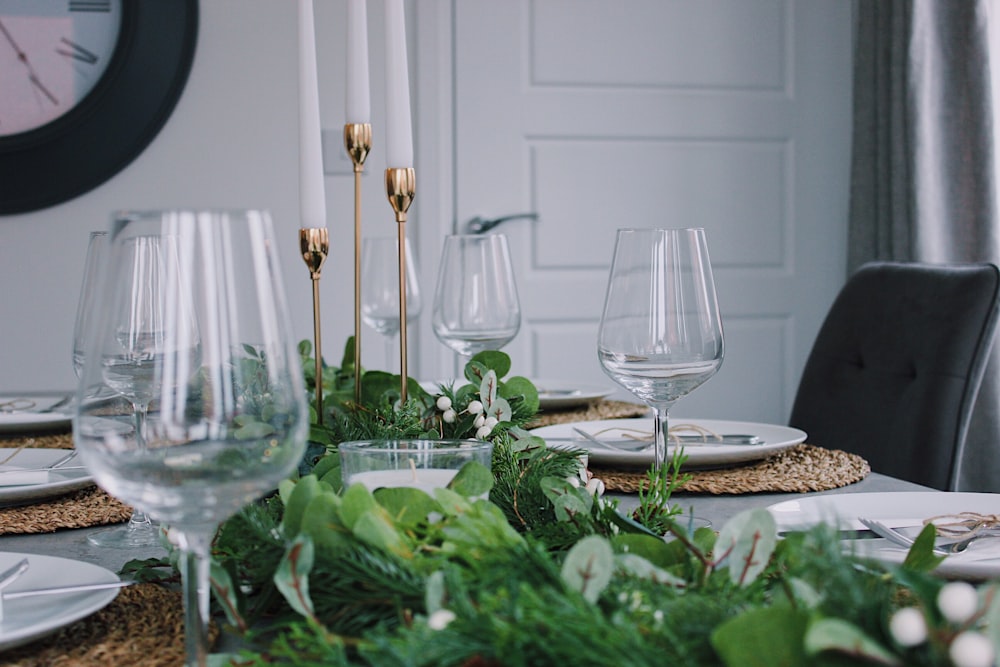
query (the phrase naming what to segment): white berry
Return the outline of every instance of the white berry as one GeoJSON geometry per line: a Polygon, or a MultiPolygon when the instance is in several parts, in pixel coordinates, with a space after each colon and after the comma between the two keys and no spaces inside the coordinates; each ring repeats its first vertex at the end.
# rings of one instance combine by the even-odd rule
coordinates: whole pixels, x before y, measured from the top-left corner
{"type": "Polygon", "coordinates": [[[956,636],[949,647],[949,655],[955,667],[990,667],[994,661],[994,649],[989,639],[979,632],[967,631],[956,636]]]}
{"type": "Polygon", "coordinates": [[[943,616],[952,623],[959,624],[963,623],[972,617],[978,609],[979,605],[978,595],[974,587],[969,583],[956,581],[945,584],[938,593],[937,604],[943,616]]]}
{"type": "Polygon", "coordinates": [[[484,408],[482,403],[478,400],[474,400],[469,403],[467,407],[467,411],[471,414],[478,414],[482,413],[484,408]]]}
{"type": "Polygon", "coordinates": [[[436,404],[437,408],[442,411],[447,411],[452,407],[452,403],[451,399],[447,396],[442,395],[437,399],[436,404]]]}
{"type": "Polygon", "coordinates": [[[601,479],[597,478],[593,478],[587,482],[586,487],[587,491],[592,495],[599,496],[603,495],[605,489],[605,485],[601,479]]]}
{"type": "Polygon", "coordinates": [[[923,615],[916,607],[906,607],[895,612],[890,620],[890,631],[894,639],[900,646],[907,647],[919,645],[927,639],[927,626],[923,615]]]}
{"type": "Polygon", "coordinates": [[[443,421],[447,423],[454,423],[457,417],[455,410],[449,408],[444,411],[442,415],[443,421]]]}
{"type": "Polygon", "coordinates": [[[485,419],[484,425],[492,428],[498,424],[499,422],[496,417],[490,416],[485,419]]]}
{"type": "Polygon", "coordinates": [[[573,487],[578,489],[581,485],[581,481],[576,477],[571,476],[566,478],[566,481],[573,487]]]}
{"type": "Polygon", "coordinates": [[[477,428],[481,428],[485,426],[486,419],[484,415],[480,414],[474,419],[473,425],[477,428]]]}
{"type": "Polygon", "coordinates": [[[490,434],[492,430],[484,425],[477,430],[476,434],[476,438],[480,440],[485,440],[490,434]]]}
{"type": "Polygon", "coordinates": [[[428,625],[432,630],[439,631],[444,629],[457,617],[452,611],[445,609],[439,609],[431,614],[428,619],[428,625]]]}

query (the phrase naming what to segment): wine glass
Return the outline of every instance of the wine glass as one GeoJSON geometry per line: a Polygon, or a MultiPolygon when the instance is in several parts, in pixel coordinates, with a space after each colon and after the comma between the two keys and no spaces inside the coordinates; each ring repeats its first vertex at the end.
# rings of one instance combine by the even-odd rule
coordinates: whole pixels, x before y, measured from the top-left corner
{"type": "MultiPolygon", "coordinates": [[[[187,664],[205,665],[208,651],[209,547],[219,524],[246,504],[271,491],[296,468],[304,452],[309,420],[300,360],[291,334],[277,249],[269,214],[253,210],[209,211],[174,211],[129,214],[115,221],[109,239],[111,253],[91,339],[88,343],[75,416],[77,446],[82,460],[99,485],[114,496],[150,514],[177,534],[183,587],[187,664]],[[154,235],[174,238],[178,261],[160,263],[162,302],[156,344],[149,348],[143,367],[126,363],[121,313],[129,311],[133,298],[127,280],[132,274],[130,245],[154,235]],[[99,421],[112,419],[91,391],[107,382],[139,396],[131,381],[138,375],[153,379],[143,391],[143,398],[153,403],[143,431],[100,427],[99,421]]],[[[149,338],[136,336],[137,342],[150,343],[149,338]]]]}
{"type": "MultiPolygon", "coordinates": [[[[385,337],[386,361],[388,367],[396,357],[394,340],[400,329],[398,250],[398,237],[374,237],[364,239],[362,246],[362,289],[361,312],[363,321],[378,333],[385,337]]],[[[405,239],[405,278],[407,301],[407,324],[418,319],[422,309],[422,300],[417,278],[417,270],[412,258],[408,241],[405,239]]]]}
{"type": "Polygon", "coordinates": [[[85,336],[95,304],[95,299],[100,269],[103,265],[105,260],[107,241],[107,231],[92,231],[89,236],[83,279],[77,307],[74,330],[72,358],[74,371],[78,379],[81,375],[85,351],[85,336]]]}
{"type": "Polygon", "coordinates": [[[724,352],[723,332],[704,229],[620,229],[617,233],[613,259],[598,336],[598,356],[604,372],[616,382],[652,408],[654,415],[654,470],[659,471],[664,463],[669,409],[675,401],[689,393],[716,373],[722,363],[724,352]]]}
{"type": "Polygon", "coordinates": [[[438,275],[433,312],[433,330],[440,341],[466,358],[482,350],[498,350],[512,340],[519,330],[521,317],[519,301],[506,236],[499,234],[484,235],[451,235],[446,237],[438,275]]]}
{"type": "MultiPolygon", "coordinates": [[[[103,380],[106,387],[104,393],[123,397],[130,404],[137,447],[144,447],[146,422],[150,403],[158,394],[162,380],[156,360],[165,353],[168,299],[166,277],[168,272],[176,273],[178,268],[176,238],[157,231],[121,236],[113,248],[96,247],[95,252],[100,254],[99,261],[111,261],[108,287],[115,291],[109,315],[114,320],[114,330],[97,342],[97,352],[104,364],[103,380]]],[[[88,541],[101,547],[130,548],[154,546],[159,544],[158,530],[144,511],[135,507],[127,525],[89,535],[88,541]]],[[[195,322],[188,316],[186,328],[196,338],[195,322]]],[[[189,353],[198,347],[192,344],[189,353]]],[[[81,362],[87,363],[83,352],[81,362]]]]}

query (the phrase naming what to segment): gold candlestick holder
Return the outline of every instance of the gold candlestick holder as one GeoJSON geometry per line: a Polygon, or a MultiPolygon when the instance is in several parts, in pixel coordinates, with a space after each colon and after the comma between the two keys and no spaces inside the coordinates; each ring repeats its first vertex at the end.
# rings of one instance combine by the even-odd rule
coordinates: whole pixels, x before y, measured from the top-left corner
{"type": "Polygon", "coordinates": [[[354,332],[355,404],[359,406],[361,399],[361,256],[362,234],[361,209],[362,192],[361,181],[365,161],[371,149],[372,131],[370,123],[347,123],[344,127],[344,142],[345,148],[353,163],[354,179],[354,332]]]}
{"type": "Polygon", "coordinates": [[[399,310],[400,318],[400,348],[401,404],[407,400],[407,349],[406,286],[405,249],[407,211],[413,199],[415,191],[415,170],[411,167],[403,168],[392,167],[385,169],[385,183],[388,200],[395,213],[397,223],[398,237],[399,310]]]}
{"type": "Polygon", "coordinates": [[[312,283],[314,334],[315,362],[315,400],[318,424],[323,424],[322,348],[321,339],[320,295],[319,289],[322,266],[326,259],[329,251],[329,239],[327,227],[318,228],[300,228],[299,234],[300,251],[309,271],[312,283]]]}

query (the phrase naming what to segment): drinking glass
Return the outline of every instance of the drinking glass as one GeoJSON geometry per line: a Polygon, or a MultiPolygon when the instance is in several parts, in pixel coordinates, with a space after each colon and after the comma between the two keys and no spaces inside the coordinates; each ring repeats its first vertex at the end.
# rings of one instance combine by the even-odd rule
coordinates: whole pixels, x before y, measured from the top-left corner
{"type": "Polygon", "coordinates": [[[440,341],[466,358],[482,350],[498,350],[512,340],[519,330],[521,315],[519,301],[506,237],[501,234],[484,235],[453,235],[446,237],[439,270],[433,310],[433,330],[440,341]]]}
{"type": "Polygon", "coordinates": [[[219,524],[246,504],[271,491],[296,468],[304,453],[309,420],[300,361],[291,333],[274,235],[268,213],[252,210],[210,211],[176,211],[128,213],[114,222],[109,239],[110,254],[77,396],[76,439],[81,459],[99,485],[114,496],[137,507],[176,532],[180,553],[188,664],[204,665],[207,658],[207,623],[209,607],[209,546],[219,524]],[[155,326],[129,331],[123,328],[123,314],[134,309],[135,250],[155,236],[173,238],[177,261],[160,262],[157,277],[163,295],[155,326]],[[117,429],[101,423],[122,418],[109,414],[94,392],[106,383],[152,404],[144,429],[117,429]],[[132,362],[130,348],[140,350],[143,365],[132,362]],[[140,389],[133,384],[136,377],[144,379],[140,389]]]}
{"type": "Polygon", "coordinates": [[[86,255],[84,273],[77,307],[74,330],[72,358],[74,371],[78,379],[81,375],[85,351],[85,336],[95,304],[95,299],[100,269],[103,265],[106,253],[107,237],[107,231],[92,231],[89,236],[88,247],[86,255]]]}
{"type": "MultiPolygon", "coordinates": [[[[385,337],[386,362],[388,367],[397,356],[395,339],[400,330],[398,252],[398,237],[376,237],[364,239],[362,245],[362,289],[361,312],[363,321],[378,333],[385,337]]],[[[422,300],[417,278],[417,269],[412,259],[408,239],[405,243],[405,278],[407,301],[407,324],[413,323],[419,316],[422,309],[422,300]]]]}
{"type": "MultiPolygon", "coordinates": [[[[114,261],[112,281],[116,297],[109,315],[114,321],[114,333],[98,343],[98,352],[104,363],[104,396],[117,394],[127,400],[131,407],[135,437],[138,446],[145,446],[145,427],[150,403],[157,395],[161,378],[157,372],[157,359],[163,354],[166,342],[165,323],[168,300],[165,279],[168,271],[177,272],[177,256],[176,239],[156,231],[122,237],[114,248],[96,248],[100,261],[114,261]]],[[[158,530],[145,512],[136,506],[126,527],[106,530],[90,535],[88,541],[101,547],[130,548],[159,545],[158,530]]],[[[194,332],[194,322],[188,317],[187,328],[194,332]]],[[[192,343],[191,352],[197,348],[192,343]]]]}
{"type": "Polygon", "coordinates": [[[619,229],[617,233],[613,259],[598,336],[598,356],[604,372],[616,382],[652,408],[654,415],[654,467],[658,472],[664,464],[669,410],[675,401],[689,393],[716,373],[722,363],[724,352],[723,332],[704,229],[619,229]]]}

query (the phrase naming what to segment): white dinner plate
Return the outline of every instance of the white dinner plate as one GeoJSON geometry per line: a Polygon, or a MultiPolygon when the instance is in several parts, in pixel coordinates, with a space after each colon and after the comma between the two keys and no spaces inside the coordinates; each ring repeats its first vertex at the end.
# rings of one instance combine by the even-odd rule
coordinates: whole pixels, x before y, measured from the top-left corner
{"type": "MultiPolygon", "coordinates": [[[[0,650],[5,650],[36,639],[98,611],[112,601],[120,589],[109,589],[66,594],[37,596],[11,600],[4,602],[4,613],[0,625],[0,650]]],[[[31,554],[0,552],[0,570],[11,567],[25,557],[29,562],[29,569],[6,588],[4,592],[69,585],[116,582],[120,579],[109,570],[89,563],[62,558],[31,554]]]]}
{"type": "MultiPolygon", "coordinates": [[[[985,514],[1000,514],[1000,494],[929,491],[925,492],[841,493],[788,500],[772,505],[767,508],[775,519],[779,531],[807,529],[820,523],[828,523],[842,530],[865,530],[864,526],[856,520],[860,516],[878,520],[894,528],[919,525],[923,520],[936,516],[969,511],[985,514]]],[[[985,538],[972,544],[966,552],[948,556],[936,570],[942,576],[972,579],[1000,578],[1000,539],[985,538]]],[[[845,541],[845,547],[885,562],[899,564],[905,559],[907,549],[893,546],[883,539],[861,539],[845,541]]]]}
{"type": "Polygon", "coordinates": [[[605,397],[613,393],[614,389],[598,385],[588,385],[571,381],[544,379],[531,379],[539,394],[539,406],[541,410],[562,410],[582,406],[605,397]]]}
{"type": "MultiPolygon", "coordinates": [[[[0,433],[17,433],[48,430],[69,426],[72,416],[66,412],[61,412],[58,407],[52,408],[68,397],[66,393],[53,394],[49,393],[28,393],[24,394],[0,396],[0,433]],[[35,403],[31,407],[23,410],[3,411],[3,407],[13,401],[21,399],[35,403]]],[[[69,406],[67,401],[63,406],[69,406]]]]}
{"type": "MultiPolygon", "coordinates": [[[[15,486],[0,486],[0,505],[9,504],[21,504],[50,498],[93,485],[92,477],[76,457],[68,463],[66,469],[56,469],[49,472],[48,481],[43,483],[15,486]]],[[[70,452],[66,449],[24,448],[9,461],[8,465],[24,469],[42,468],[51,465],[70,452]]],[[[17,450],[14,448],[0,448],[0,460],[4,460],[17,450]]]]}
{"type": "MultiPolygon", "coordinates": [[[[672,425],[693,424],[718,434],[746,434],[758,436],[764,443],[756,445],[686,444],[683,449],[688,457],[685,466],[690,467],[718,467],[759,460],[777,452],[803,442],[807,436],[803,431],[785,426],[735,421],[699,419],[679,419],[672,425]]],[[[601,439],[614,439],[638,432],[651,433],[653,423],[651,418],[618,419],[558,424],[534,429],[530,432],[549,441],[550,447],[572,447],[587,450],[590,461],[600,464],[649,467],[653,460],[652,447],[635,453],[603,449],[580,437],[573,429],[578,428],[601,439]]],[[[667,458],[673,455],[675,447],[671,445],[667,447],[667,458]]]]}

